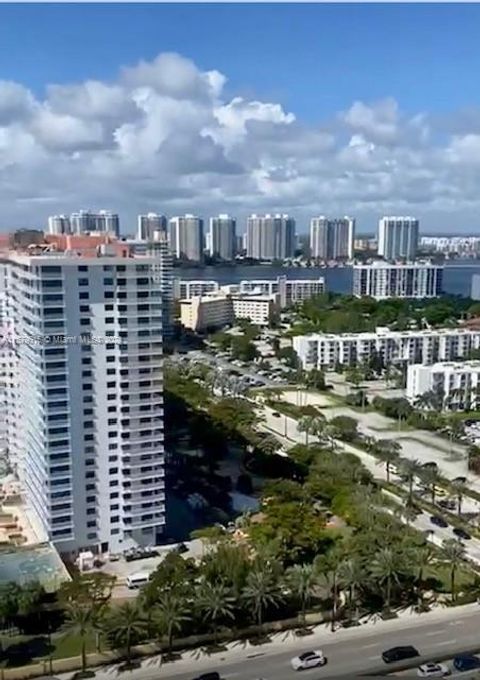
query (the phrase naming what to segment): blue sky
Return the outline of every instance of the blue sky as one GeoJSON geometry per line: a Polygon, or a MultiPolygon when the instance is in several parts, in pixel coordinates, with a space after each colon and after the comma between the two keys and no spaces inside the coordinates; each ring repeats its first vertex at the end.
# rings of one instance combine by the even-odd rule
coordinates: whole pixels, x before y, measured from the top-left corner
{"type": "Polygon", "coordinates": [[[365,229],[371,229],[380,214],[416,214],[427,230],[477,230],[480,226],[480,108],[478,82],[480,67],[480,5],[472,4],[209,4],[21,4],[0,6],[0,183],[0,228],[42,222],[51,212],[68,212],[83,207],[118,209],[132,224],[137,211],[154,209],[168,214],[191,211],[207,215],[221,209],[242,217],[250,212],[292,211],[305,226],[312,214],[354,214],[365,229]]]}
{"type": "Polygon", "coordinates": [[[470,104],[478,98],[478,73],[480,69],[479,31],[480,7],[474,4],[456,5],[300,4],[213,4],[209,5],[187,4],[54,4],[50,5],[2,5],[0,9],[0,46],[2,77],[20,81],[40,93],[46,83],[79,81],[86,78],[115,79],[120,65],[153,58],[161,51],[176,51],[194,60],[201,69],[218,69],[228,75],[230,89],[274,99],[295,110],[298,115],[311,120],[349,105],[355,99],[370,100],[393,95],[405,110],[447,112],[470,104]]]}

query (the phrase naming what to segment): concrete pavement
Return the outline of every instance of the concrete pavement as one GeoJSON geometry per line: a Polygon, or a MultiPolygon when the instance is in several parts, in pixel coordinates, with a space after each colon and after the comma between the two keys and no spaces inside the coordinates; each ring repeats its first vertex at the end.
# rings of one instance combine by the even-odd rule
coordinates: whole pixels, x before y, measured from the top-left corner
{"type": "MultiPolygon", "coordinates": [[[[180,660],[162,665],[160,656],[150,657],[143,660],[140,668],[121,675],[132,680],[154,680],[173,677],[177,680],[191,680],[201,674],[210,671],[218,671],[222,678],[240,680],[292,680],[296,675],[290,665],[291,658],[305,651],[321,649],[329,661],[325,667],[306,671],[307,676],[315,679],[357,675],[361,673],[382,673],[391,672],[403,665],[385,665],[381,659],[381,652],[395,645],[415,645],[422,657],[412,663],[416,666],[421,662],[452,656],[462,651],[472,651],[480,648],[478,629],[480,622],[480,606],[468,605],[460,608],[450,609],[437,609],[427,614],[402,613],[398,619],[387,621],[373,618],[356,628],[338,630],[332,633],[328,625],[316,626],[311,635],[299,638],[291,631],[275,634],[269,643],[254,646],[247,641],[239,641],[227,644],[225,650],[210,655],[199,649],[182,652],[180,660]]],[[[117,675],[118,664],[98,669],[96,676],[97,680],[109,680],[117,675]]],[[[62,678],[70,678],[72,674],[63,674],[62,678]]]]}

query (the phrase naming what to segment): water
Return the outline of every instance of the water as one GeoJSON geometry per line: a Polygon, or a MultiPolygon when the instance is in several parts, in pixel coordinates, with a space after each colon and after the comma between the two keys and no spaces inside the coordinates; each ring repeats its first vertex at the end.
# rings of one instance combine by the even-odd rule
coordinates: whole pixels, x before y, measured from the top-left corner
{"type": "MultiPolygon", "coordinates": [[[[352,271],[351,267],[335,268],[286,268],[270,265],[259,265],[257,266],[238,266],[234,267],[220,266],[201,268],[181,268],[175,269],[175,276],[186,279],[211,279],[218,280],[221,285],[238,282],[244,279],[274,279],[278,276],[284,276],[288,278],[309,279],[317,278],[321,276],[325,277],[327,290],[338,293],[352,293],[352,271]]],[[[471,288],[471,278],[473,274],[480,274],[480,260],[470,260],[465,263],[456,263],[446,264],[444,273],[443,284],[444,292],[448,294],[469,296],[471,288]]]]}

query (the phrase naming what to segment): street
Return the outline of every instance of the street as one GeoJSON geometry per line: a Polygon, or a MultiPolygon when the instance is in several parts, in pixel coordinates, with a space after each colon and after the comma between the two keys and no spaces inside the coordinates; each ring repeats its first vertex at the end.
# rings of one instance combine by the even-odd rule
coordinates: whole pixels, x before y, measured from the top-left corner
{"type": "MultiPolygon", "coordinates": [[[[254,646],[246,641],[230,642],[223,651],[210,655],[198,649],[184,652],[177,661],[162,665],[159,656],[151,657],[143,660],[140,668],[121,675],[132,680],[154,680],[173,677],[177,680],[191,680],[202,673],[217,670],[222,678],[240,680],[291,680],[297,675],[290,665],[291,658],[305,651],[321,649],[328,659],[328,664],[322,668],[305,671],[306,677],[315,680],[330,677],[346,677],[363,673],[391,673],[402,664],[385,665],[381,658],[382,651],[397,645],[414,645],[422,656],[411,663],[414,668],[426,660],[452,657],[459,652],[480,649],[478,630],[480,622],[480,608],[476,605],[468,605],[460,608],[440,609],[421,615],[405,612],[397,619],[388,621],[369,620],[358,628],[344,629],[331,632],[328,624],[316,627],[313,634],[300,638],[291,631],[275,634],[270,643],[254,646]]],[[[99,669],[96,673],[97,680],[109,680],[117,674],[118,664],[99,669]]],[[[70,678],[71,674],[63,674],[64,679],[70,678]]]]}

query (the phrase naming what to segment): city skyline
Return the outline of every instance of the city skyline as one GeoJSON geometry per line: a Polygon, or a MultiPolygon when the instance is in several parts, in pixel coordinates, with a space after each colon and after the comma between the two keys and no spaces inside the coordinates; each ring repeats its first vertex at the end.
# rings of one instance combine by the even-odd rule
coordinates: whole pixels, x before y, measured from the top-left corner
{"type": "Polygon", "coordinates": [[[475,30],[478,6],[379,6],[278,5],[274,37],[264,30],[271,9],[261,6],[94,6],[49,6],[5,6],[0,9],[0,39],[6,47],[0,83],[0,124],[5,191],[0,202],[0,230],[42,226],[49,215],[65,213],[65,205],[107,206],[125,216],[126,232],[134,232],[136,215],[150,211],[173,215],[189,212],[202,215],[233,214],[242,226],[250,212],[294,214],[299,234],[306,232],[312,215],[355,215],[358,233],[374,231],[379,214],[415,214],[426,232],[478,231],[479,119],[473,82],[477,59],[475,30]],[[233,24],[239,44],[261,35],[251,53],[245,51],[240,60],[224,46],[233,24]],[[66,60],[67,48],[81,37],[86,49],[66,60]],[[107,27],[122,39],[109,46],[99,38],[107,27]],[[294,27],[296,50],[286,52],[282,46],[294,27]],[[189,40],[201,17],[205,40],[189,40]],[[153,29],[163,25],[161,46],[153,29]],[[328,26],[317,40],[317,26],[328,26]],[[25,41],[13,40],[20,30],[25,41]],[[440,47],[448,41],[448,56],[440,47]]]}

